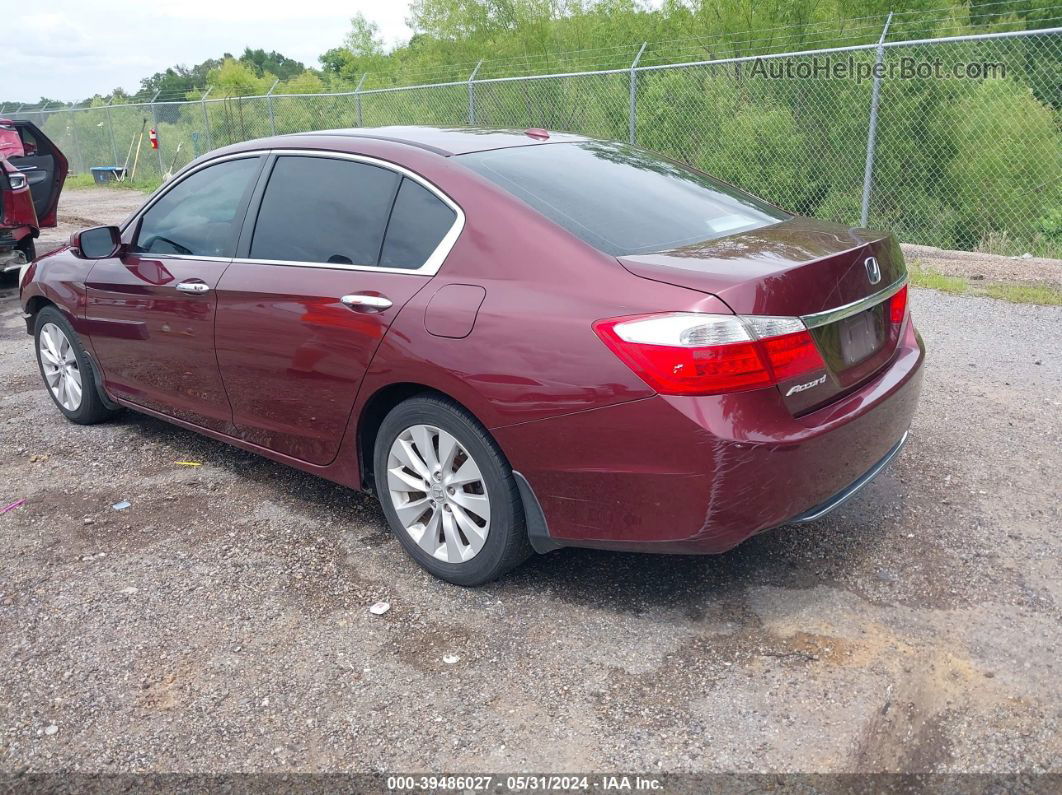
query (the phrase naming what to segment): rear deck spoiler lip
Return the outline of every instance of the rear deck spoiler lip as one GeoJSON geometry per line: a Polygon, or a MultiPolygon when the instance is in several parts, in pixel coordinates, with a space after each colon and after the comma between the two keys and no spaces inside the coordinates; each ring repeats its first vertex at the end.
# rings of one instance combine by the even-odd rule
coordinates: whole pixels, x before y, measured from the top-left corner
{"type": "Polygon", "coordinates": [[[814,328],[830,324],[859,313],[888,299],[901,290],[908,283],[908,275],[905,271],[900,277],[887,287],[869,296],[835,308],[816,313],[805,315],[800,318],[808,329],[814,328]]]}

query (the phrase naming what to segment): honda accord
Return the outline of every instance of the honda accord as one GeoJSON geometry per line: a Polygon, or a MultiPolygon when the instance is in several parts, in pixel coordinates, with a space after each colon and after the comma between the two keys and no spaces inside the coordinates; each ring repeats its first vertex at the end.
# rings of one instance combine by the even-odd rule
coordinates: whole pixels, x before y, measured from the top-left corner
{"type": "Polygon", "coordinates": [[[549,132],[391,127],[288,135],[241,143],[202,156],[164,185],[125,224],[76,232],[68,246],[36,260],[23,274],[20,296],[45,385],[58,410],[74,423],[96,423],[127,407],[357,489],[377,494],[391,529],[417,564],[449,582],[474,586],[500,576],[531,554],[568,546],[674,553],[719,553],[766,529],[812,521],[848,499],[898,454],[918,403],[924,348],[907,309],[907,269],[892,235],[793,215],[714,178],[630,145],[549,132]]]}

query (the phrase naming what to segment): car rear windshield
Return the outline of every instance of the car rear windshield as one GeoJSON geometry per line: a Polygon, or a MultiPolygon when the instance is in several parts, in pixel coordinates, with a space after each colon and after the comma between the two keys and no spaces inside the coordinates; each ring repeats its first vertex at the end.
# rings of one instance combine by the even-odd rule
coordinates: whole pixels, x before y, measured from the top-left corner
{"type": "Polygon", "coordinates": [[[607,142],[591,141],[525,146],[460,155],[460,162],[519,198],[590,245],[613,256],[664,251],[777,223],[791,216],[728,185],[629,145],[607,142]]]}

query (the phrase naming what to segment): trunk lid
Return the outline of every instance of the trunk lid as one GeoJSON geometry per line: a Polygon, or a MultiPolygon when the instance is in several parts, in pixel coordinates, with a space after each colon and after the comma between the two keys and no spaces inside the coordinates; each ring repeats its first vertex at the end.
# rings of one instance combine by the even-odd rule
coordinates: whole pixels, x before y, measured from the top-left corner
{"type": "Polygon", "coordinates": [[[880,370],[892,358],[901,330],[890,322],[889,299],[907,274],[899,246],[892,235],[796,216],[784,222],[695,245],[652,254],[623,256],[618,261],[634,275],[716,295],[737,314],[804,317],[826,364],[825,370],[780,383],[778,387],[790,410],[796,415],[815,409],[847,392],[880,370]]]}

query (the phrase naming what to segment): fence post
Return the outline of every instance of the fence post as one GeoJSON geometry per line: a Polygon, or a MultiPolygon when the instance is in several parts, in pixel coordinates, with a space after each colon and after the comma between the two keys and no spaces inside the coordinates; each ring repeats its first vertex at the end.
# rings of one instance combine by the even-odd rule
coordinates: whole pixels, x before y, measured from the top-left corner
{"type": "Polygon", "coordinates": [[[872,90],[865,169],[862,197],[860,223],[861,227],[867,227],[869,220],[869,209],[875,152],[882,69],[884,57],[884,44],[893,15],[891,11],[887,18],[876,50],[875,67],[872,90]]]}
{"type": "Polygon", "coordinates": [[[204,122],[206,141],[206,151],[210,151],[212,149],[210,123],[206,103],[206,98],[212,90],[212,86],[210,86],[201,98],[201,104],[204,122]]]}
{"type": "Polygon", "coordinates": [[[630,68],[629,85],[630,96],[629,117],[629,143],[633,145],[636,141],[637,111],[637,75],[636,68],[647,46],[647,42],[643,42],[630,68]]]}
{"type": "Polygon", "coordinates": [[[475,93],[474,80],[483,62],[482,58],[476,66],[468,79],[468,122],[469,126],[474,126],[476,122],[475,93]]]}
{"type": "Polygon", "coordinates": [[[71,108],[69,112],[70,123],[73,135],[75,146],[75,151],[77,155],[79,165],[78,172],[82,174],[85,170],[85,166],[78,133],[77,130],[77,121],[76,110],[72,101],[70,104],[71,108]]]}
{"type": "Polygon", "coordinates": [[[118,167],[117,152],[113,122],[111,111],[111,105],[113,101],[113,95],[108,101],[106,108],[107,121],[110,141],[112,151],[113,165],[118,167]]]}
{"type": "Polygon", "coordinates": [[[277,77],[266,95],[268,108],[268,112],[271,130],[271,135],[276,135],[276,130],[274,112],[272,95],[273,91],[280,81],[277,77]]]}
{"type": "Polygon", "coordinates": [[[160,179],[164,173],[164,169],[162,151],[162,141],[158,134],[159,130],[157,110],[155,101],[162,90],[157,90],[150,103],[152,115],[153,127],[156,133],[156,151],[158,162],[160,179]]]}
{"type": "Polygon", "coordinates": [[[367,71],[361,77],[354,91],[356,103],[357,124],[358,128],[363,126],[362,101],[360,93],[362,87],[367,77],[367,71]]]}

